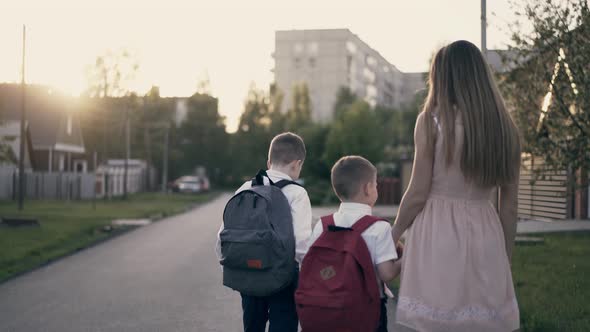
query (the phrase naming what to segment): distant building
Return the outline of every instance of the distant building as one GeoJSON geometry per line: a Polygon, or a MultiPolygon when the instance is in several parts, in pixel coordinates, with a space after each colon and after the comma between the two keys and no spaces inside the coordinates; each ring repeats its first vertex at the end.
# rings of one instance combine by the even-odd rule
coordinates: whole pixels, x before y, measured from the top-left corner
{"type": "Polygon", "coordinates": [[[187,104],[188,98],[174,98],[174,118],[176,126],[179,127],[183,123],[187,116],[188,110],[187,104]]]}
{"type": "MultiPolygon", "coordinates": [[[[36,85],[27,85],[25,106],[26,112],[26,119],[30,132],[33,150],[31,158],[35,171],[58,172],[86,172],[88,167],[85,158],[85,147],[79,120],[75,108],[75,100],[55,93],[49,88],[36,85]]],[[[20,121],[21,103],[21,93],[20,86],[15,84],[0,84],[0,121],[11,122],[20,121]]]]}
{"type": "Polygon", "coordinates": [[[486,55],[486,59],[490,67],[494,72],[499,73],[505,73],[509,72],[517,67],[519,62],[522,62],[522,59],[520,59],[516,51],[508,50],[487,50],[486,55]]]}
{"type": "Polygon", "coordinates": [[[342,87],[347,87],[355,94],[364,99],[373,106],[379,105],[387,107],[398,108],[413,101],[416,92],[425,88],[424,73],[403,73],[348,29],[336,29],[332,30],[305,30],[277,31],[275,35],[274,69],[275,81],[278,87],[284,94],[282,109],[285,111],[291,107],[292,99],[292,87],[296,84],[304,82],[308,85],[312,107],[312,116],[315,121],[326,123],[331,120],[338,90],[342,87]]]}
{"type": "MultiPolygon", "coordinates": [[[[20,121],[0,121],[0,168],[9,169],[14,169],[18,168],[20,157],[20,144],[21,140],[20,125],[20,121]]],[[[33,166],[31,157],[32,153],[31,137],[28,125],[25,125],[25,149],[24,168],[27,170],[31,170],[33,166]]]]}

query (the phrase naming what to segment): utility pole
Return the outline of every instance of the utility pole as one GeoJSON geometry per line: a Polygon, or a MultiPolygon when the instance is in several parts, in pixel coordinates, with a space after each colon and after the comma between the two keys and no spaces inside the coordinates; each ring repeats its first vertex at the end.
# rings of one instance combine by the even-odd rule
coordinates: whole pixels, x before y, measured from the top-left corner
{"type": "MultiPolygon", "coordinates": [[[[487,17],[486,0],[481,0],[481,51],[485,61],[487,62],[488,59],[487,54],[487,17]]],[[[499,207],[499,198],[500,192],[497,187],[492,190],[491,200],[496,209],[500,208],[499,207]]]]}
{"type": "Polygon", "coordinates": [[[19,211],[23,211],[24,200],[25,182],[24,165],[24,161],[26,157],[25,152],[25,142],[26,138],[25,127],[26,116],[25,111],[25,91],[26,87],[25,82],[25,55],[26,33],[26,27],[27,26],[23,25],[22,48],[22,64],[21,91],[21,110],[20,133],[20,144],[19,167],[19,184],[18,207],[19,211]]]}
{"type": "Polygon", "coordinates": [[[169,136],[170,124],[167,124],[165,128],[165,136],[164,149],[163,160],[162,181],[162,192],[166,193],[167,189],[168,175],[168,164],[169,136]]]}
{"type": "Polygon", "coordinates": [[[127,200],[128,186],[128,164],[130,156],[130,128],[129,109],[129,105],[125,105],[125,120],[126,142],[126,150],[124,164],[124,170],[123,193],[123,198],[127,200]]]}
{"type": "Polygon", "coordinates": [[[487,61],[487,42],[486,37],[487,23],[486,12],[487,14],[486,7],[486,0],[481,0],[481,50],[484,57],[487,61]]]}

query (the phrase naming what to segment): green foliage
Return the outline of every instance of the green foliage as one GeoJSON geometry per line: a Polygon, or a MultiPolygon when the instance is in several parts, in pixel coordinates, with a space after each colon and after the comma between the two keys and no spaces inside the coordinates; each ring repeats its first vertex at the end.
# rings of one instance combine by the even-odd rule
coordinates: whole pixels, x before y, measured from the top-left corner
{"type": "Polygon", "coordinates": [[[244,107],[244,111],[241,116],[237,132],[231,135],[231,167],[233,167],[230,172],[231,180],[236,184],[254,175],[258,169],[265,168],[266,164],[268,148],[272,137],[283,130],[284,118],[279,109],[281,95],[279,91],[271,89],[271,94],[267,94],[265,91],[257,89],[255,86],[251,86],[244,107]]]}
{"type": "Polygon", "coordinates": [[[331,165],[325,162],[323,157],[326,147],[326,142],[330,127],[325,125],[313,124],[301,129],[297,133],[304,139],[307,152],[306,158],[302,172],[303,176],[308,177],[329,180],[330,178],[330,171],[331,165]]]}
{"type": "Polygon", "coordinates": [[[382,134],[382,127],[377,116],[367,103],[363,101],[357,100],[334,122],[327,136],[326,148],[324,158],[328,165],[332,165],[341,157],[345,155],[360,155],[375,163],[381,161],[383,154],[383,147],[385,139],[382,134]]]}
{"type": "Polygon", "coordinates": [[[590,253],[590,232],[577,232],[579,233],[551,234],[543,235],[545,244],[533,246],[519,246],[515,248],[512,266],[513,277],[521,314],[521,330],[525,332],[530,331],[588,331],[590,327],[590,307],[588,303],[590,296],[590,261],[587,257],[590,253]]]}
{"type": "Polygon", "coordinates": [[[337,93],[336,100],[334,107],[334,118],[340,118],[348,109],[358,98],[348,87],[340,87],[337,93]]]}
{"type": "Polygon", "coordinates": [[[519,20],[530,22],[533,28],[530,32],[520,29],[520,24],[514,24],[513,41],[515,46],[511,51],[514,55],[507,59],[515,64],[515,68],[504,77],[501,85],[509,106],[513,111],[524,140],[524,150],[538,156],[543,157],[548,164],[556,168],[590,169],[590,155],[587,150],[590,145],[590,79],[590,66],[590,11],[586,0],[561,1],[548,0],[541,2],[528,2],[524,5],[514,4],[519,20]],[[546,112],[542,109],[545,104],[546,112]]]}
{"type": "Polygon", "coordinates": [[[178,162],[175,169],[183,174],[193,174],[196,166],[204,166],[207,170],[212,180],[217,182],[221,180],[220,176],[226,172],[225,166],[227,163],[227,154],[222,152],[229,146],[229,138],[225,128],[224,118],[218,113],[218,100],[210,95],[196,93],[187,100],[187,112],[186,117],[175,134],[174,145],[177,146],[182,153],[182,157],[178,162]]]}
{"type": "Polygon", "coordinates": [[[286,128],[287,130],[296,132],[298,129],[303,128],[311,124],[312,121],[311,116],[311,103],[308,88],[306,84],[298,84],[293,87],[293,99],[292,108],[287,111],[286,116],[286,128]]]}

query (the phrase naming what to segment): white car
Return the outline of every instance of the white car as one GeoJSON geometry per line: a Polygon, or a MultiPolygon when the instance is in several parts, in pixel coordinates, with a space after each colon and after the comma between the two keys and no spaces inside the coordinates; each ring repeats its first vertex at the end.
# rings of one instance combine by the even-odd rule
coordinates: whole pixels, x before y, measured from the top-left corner
{"type": "Polygon", "coordinates": [[[209,181],[206,177],[188,176],[184,176],[174,181],[172,188],[173,192],[188,193],[198,193],[203,191],[207,191],[209,188],[209,181]]]}

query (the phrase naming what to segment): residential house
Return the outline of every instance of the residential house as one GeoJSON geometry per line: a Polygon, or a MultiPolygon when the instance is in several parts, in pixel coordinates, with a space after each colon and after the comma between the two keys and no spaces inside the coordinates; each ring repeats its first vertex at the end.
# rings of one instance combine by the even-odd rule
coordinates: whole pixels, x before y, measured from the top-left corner
{"type": "MultiPolygon", "coordinates": [[[[27,85],[25,90],[26,96],[25,101],[26,119],[30,133],[34,171],[55,172],[86,172],[88,168],[85,158],[85,146],[76,110],[76,100],[57,93],[47,87],[35,85],[27,85]]],[[[21,86],[14,84],[0,84],[0,121],[20,121],[21,107],[21,86]]]]}
{"type": "MultiPolygon", "coordinates": [[[[12,170],[17,169],[20,158],[20,144],[21,140],[20,121],[7,121],[3,122],[0,122],[0,169],[8,169],[12,170]]],[[[31,170],[33,167],[33,160],[31,159],[32,153],[32,147],[29,128],[27,124],[25,127],[25,153],[24,166],[26,170],[31,170]]]]}

